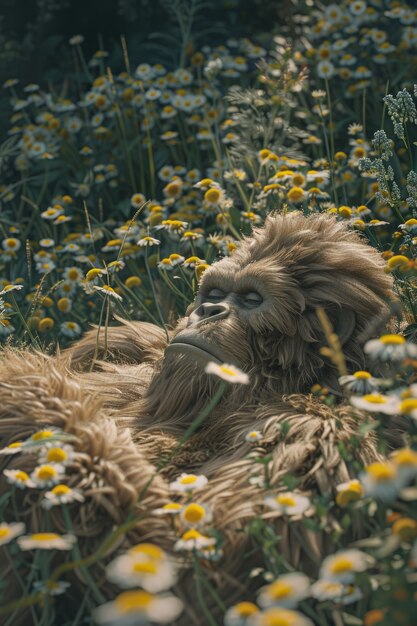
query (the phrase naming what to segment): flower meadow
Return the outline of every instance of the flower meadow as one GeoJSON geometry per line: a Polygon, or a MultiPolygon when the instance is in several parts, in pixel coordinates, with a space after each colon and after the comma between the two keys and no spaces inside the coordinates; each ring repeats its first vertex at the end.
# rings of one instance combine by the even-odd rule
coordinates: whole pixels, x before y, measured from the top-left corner
{"type": "MultiPolygon", "coordinates": [[[[264,435],[253,430],[245,436],[253,448],[253,482],[263,493],[265,514],[246,528],[256,547],[264,556],[264,567],[247,570],[248,588],[257,588],[228,607],[218,598],[225,626],[412,626],[417,603],[417,88],[414,84],[417,42],[417,11],[411,2],[345,0],[310,10],[299,23],[300,35],[294,42],[277,35],[266,44],[243,38],[226,38],[222,44],[184,47],[183,63],[178,68],[131,57],[123,39],[124,69],[113,68],[104,48],[86,58],[81,34],[68,41],[75,62],[72,78],[53,85],[22,84],[12,76],[3,85],[11,100],[8,136],[0,147],[0,338],[3,346],[24,346],[50,352],[67,347],[93,325],[105,330],[117,317],[152,322],[168,330],[193,299],[203,272],[216,260],[235,251],[236,243],[271,212],[327,213],[357,230],[381,253],[394,280],[399,304],[392,307],[391,332],[366,341],[363,346],[373,368],[348,374],[340,366],[340,381],[346,402],[365,413],[358,437],[372,431],[386,460],[357,468],[357,478],[338,486],[335,498],[297,493],[297,479],[288,474],[281,485],[269,484],[268,459],[255,453],[264,435]],[[327,532],[340,548],[322,560],[317,578],[293,569],[274,548],[278,541],[270,513],[301,521],[312,532],[327,532]],[[384,433],[393,416],[401,416],[407,426],[401,447],[390,453],[384,433]],[[351,544],[345,541],[360,518],[363,538],[351,544]]],[[[80,454],[75,440],[58,429],[44,429],[0,449],[0,457],[16,459],[25,450],[37,456],[37,466],[30,474],[20,469],[3,470],[10,489],[0,500],[0,515],[21,496],[41,498],[45,532],[35,533],[18,517],[0,522],[0,547],[16,573],[26,568],[28,550],[35,554],[35,565],[21,582],[20,600],[8,602],[8,581],[0,581],[0,622],[6,626],[16,623],[21,611],[30,611],[34,624],[70,626],[56,611],[58,597],[68,593],[67,571],[80,570],[88,590],[73,624],[174,624],[183,610],[183,602],[173,590],[183,563],[192,564],[202,581],[206,570],[221,568],[222,540],[212,523],[211,510],[198,499],[198,488],[207,484],[206,476],[182,473],[171,484],[172,502],[155,511],[178,534],[173,555],[154,544],[143,542],[109,560],[105,554],[135,522],[131,520],[112,530],[102,547],[81,559],[71,515],[89,495],[68,485],[68,470],[80,454]],[[114,601],[106,602],[88,569],[99,561],[115,591],[114,601]],[[61,527],[54,526],[53,512],[60,511],[61,527]]],[[[211,365],[207,372],[231,385],[248,384],[247,375],[230,365],[211,365]]],[[[340,365],[344,359],[332,330],[327,328],[325,355],[340,365]]],[[[331,390],[316,384],[310,392],[330,408],[338,401],[331,390]]],[[[217,626],[201,594],[202,623],[217,626]]],[[[347,460],[352,452],[340,450],[347,460]]]]}

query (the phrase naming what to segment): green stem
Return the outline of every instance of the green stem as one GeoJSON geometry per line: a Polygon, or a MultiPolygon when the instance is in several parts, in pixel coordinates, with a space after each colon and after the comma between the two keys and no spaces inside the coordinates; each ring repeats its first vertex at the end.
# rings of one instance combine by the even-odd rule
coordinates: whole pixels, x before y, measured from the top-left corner
{"type": "Polygon", "coordinates": [[[213,617],[207,605],[204,597],[202,588],[201,583],[201,567],[197,557],[195,557],[194,560],[195,580],[196,586],[196,593],[198,601],[206,618],[209,625],[212,626],[217,626],[216,622],[213,617]]]}

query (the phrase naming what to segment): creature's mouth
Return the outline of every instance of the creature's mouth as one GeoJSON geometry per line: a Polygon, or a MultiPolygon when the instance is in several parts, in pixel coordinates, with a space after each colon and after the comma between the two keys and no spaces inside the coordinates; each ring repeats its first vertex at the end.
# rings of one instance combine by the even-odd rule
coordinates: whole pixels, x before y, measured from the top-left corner
{"type": "Polygon", "coordinates": [[[209,361],[214,361],[219,364],[223,363],[227,360],[221,351],[208,344],[203,340],[195,335],[191,335],[185,332],[181,332],[173,339],[167,347],[165,351],[175,351],[188,354],[198,361],[204,361],[205,364],[209,361]]]}

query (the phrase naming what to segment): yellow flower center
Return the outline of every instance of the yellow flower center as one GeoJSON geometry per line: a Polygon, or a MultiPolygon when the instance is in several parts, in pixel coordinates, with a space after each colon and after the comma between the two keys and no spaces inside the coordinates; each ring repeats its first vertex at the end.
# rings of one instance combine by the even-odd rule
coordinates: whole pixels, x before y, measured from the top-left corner
{"type": "Polygon", "coordinates": [[[271,151],[268,149],[262,149],[258,154],[261,159],[266,159],[270,155],[271,151]]]}
{"type": "Polygon", "coordinates": [[[183,512],[183,516],[186,521],[190,523],[197,523],[201,521],[206,516],[206,512],[203,506],[196,503],[191,503],[186,506],[183,512]]]}
{"type": "Polygon", "coordinates": [[[18,480],[23,482],[28,480],[29,479],[29,475],[25,472],[21,470],[20,470],[16,472],[15,477],[18,480]]]}
{"type": "Polygon", "coordinates": [[[54,487],[51,491],[54,495],[58,496],[65,495],[71,492],[71,488],[66,485],[62,484],[59,484],[54,487]]]}
{"type": "Polygon", "coordinates": [[[411,518],[403,518],[398,520],[393,524],[392,529],[392,533],[399,536],[403,541],[412,542],[417,536],[417,521],[411,518]]]}
{"type": "Polygon", "coordinates": [[[396,452],[394,456],[395,463],[398,465],[417,465],[417,453],[413,450],[408,448],[404,448],[396,452]]]}
{"type": "Polygon", "coordinates": [[[378,482],[382,482],[389,481],[393,480],[396,476],[396,472],[394,467],[390,465],[382,463],[373,463],[366,468],[366,472],[371,475],[374,480],[378,482]]]}
{"type": "Polygon", "coordinates": [[[156,574],[157,572],[157,568],[154,562],[148,561],[144,561],[146,562],[135,562],[132,567],[133,572],[139,574],[156,574]]]}
{"type": "Polygon", "coordinates": [[[3,539],[7,537],[11,534],[11,532],[10,528],[6,527],[7,528],[0,528],[0,539],[3,539]]]}
{"type": "Polygon", "coordinates": [[[304,184],[305,182],[305,178],[302,174],[298,173],[294,175],[292,181],[295,187],[296,186],[300,186],[304,184]]]}
{"type": "Polygon", "coordinates": [[[254,604],[253,603],[244,601],[239,603],[234,606],[235,611],[239,617],[247,617],[256,613],[259,611],[258,607],[254,604]]]}
{"type": "Polygon", "coordinates": [[[44,431],[40,431],[32,435],[31,439],[34,441],[37,441],[52,437],[54,433],[50,430],[42,430],[44,431]]]}
{"type": "Polygon", "coordinates": [[[179,511],[182,509],[182,505],[181,505],[178,503],[169,503],[161,507],[165,510],[169,512],[174,511],[179,511]]]}
{"type": "Polygon", "coordinates": [[[362,397],[364,398],[362,399],[369,403],[376,404],[385,404],[387,401],[382,395],[378,394],[368,394],[362,397]]]}
{"type": "Polygon", "coordinates": [[[68,271],[68,278],[71,280],[76,280],[80,275],[78,270],[74,268],[73,268],[68,271]]]}
{"type": "Polygon", "coordinates": [[[403,400],[400,405],[400,412],[405,415],[409,414],[413,411],[417,409],[417,398],[408,398],[410,399],[403,400]]]}
{"type": "Polygon", "coordinates": [[[191,474],[190,475],[184,476],[179,479],[180,484],[187,485],[194,484],[196,481],[198,476],[191,474]]]}
{"type": "Polygon", "coordinates": [[[181,189],[181,185],[179,183],[171,182],[166,186],[165,190],[168,196],[175,196],[179,193],[181,189]]]}
{"type": "Polygon", "coordinates": [[[129,288],[135,287],[136,286],[140,286],[142,283],[141,279],[139,277],[135,276],[129,276],[125,281],[125,285],[129,288]]]}
{"type": "Polygon", "coordinates": [[[154,544],[150,543],[142,543],[144,544],[139,544],[133,547],[129,551],[129,553],[136,554],[143,554],[154,560],[160,560],[164,558],[165,554],[163,550],[154,544]]]}
{"type": "Polygon", "coordinates": [[[400,268],[404,267],[404,268],[408,266],[409,260],[406,256],[402,255],[396,255],[388,259],[387,264],[390,269],[400,268]]]}
{"type": "Polygon", "coordinates": [[[213,188],[207,190],[204,195],[204,199],[208,201],[209,202],[214,203],[218,202],[221,196],[221,191],[215,188],[213,188]]]}
{"type": "Polygon", "coordinates": [[[61,448],[57,447],[53,447],[55,448],[50,448],[47,453],[47,458],[48,462],[52,463],[53,462],[59,463],[64,461],[68,459],[68,455],[67,455],[66,451],[61,448]]]}
{"type": "Polygon", "coordinates": [[[36,473],[37,477],[41,480],[47,480],[51,479],[56,476],[56,472],[55,468],[49,465],[43,465],[38,469],[36,473]]]}
{"type": "Polygon", "coordinates": [[[182,539],[186,541],[188,540],[192,540],[197,539],[203,537],[203,535],[196,530],[194,529],[190,529],[183,534],[182,539]]]}
{"type": "Polygon", "coordinates": [[[292,611],[277,608],[275,609],[271,609],[264,613],[262,622],[263,626],[295,626],[299,620],[299,614],[292,611]]]}
{"type": "Polygon", "coordinates": [[[379,340],[384,344],[395,344],[397,345],[404,344],[406,341],[404,337],[400,335],[390,334],[385,335],[381,336],[379,340]]]}
{"type": "Polygon", "coordinates": [[[115,600],[116,607],[121,614],[124,614],[137,611],[142,611],[146,609],[151,603],[154,597],[153,595],[147,592],[143,591],[128,591],[120,594],[115,600]]]}
{"type": "Polygon", "coordinates": [[[224,373],[229,376],[236,377],[236,372],[229,368],[223,365],[224,366],[220,366],[220,370],[224,373]]]}
{"type": "Polygon", "coordinates": [[[268,594],[272,599],[277,600],[288,597],[293,591],[293,587],[287,583],[283,581],[278,580],[270,585],[268,590],[268,594]]]}
{"type": "Polygon", "coordinates": [[[16,442],[14,442],[8,445],[7,448],[12,449],[20,448],[22,446],[22,442],[18,441],[16,442]]]}
{"type": "Polygon", "coordinates": [[[351,480],[348,484],[343,490],[339,491],[336,497],[336,502],[338,505],[343,507],[348,505],[351,502],[359,500],[363,493],[363,488],[361,484],[358,480],[351,480]]]}
{"type": "Polygon", "coordinates": [[[95,278],[103,273],[101,269],[95,268],[93,268],[89,270],[86,275],[86,280],[90,282],[91,281],[95,279],[95,278]]]}
{"type": "Polygon", "coordinates": [[[371,374],[369,372],[365,371],[358,371],[353,374],[353,375],[355,378],[362,379],[367,379],[371,378],[371,374]]]}
{"type": "Polygon", "coordinates": [[[278,495],[276,499],[277,503],[283,506],[287,507],[291,507],[295,506],[296,502],[294,498],[292,496],[285,494],[280,494],[282,495],[278,495]]]}
{"type": "Polygon", "coordinates": [[[342,217],[346,217],[346,218],[350,217],[352,213],[352,209],[349,207],[345,206],[341,206],[340,208],[339,206],[338,212],[342,217]]]}
{"type": "Polygon", "coordinates": [[[287,196],[290,201],[298,202],[304,199],[305,194],[304,190],[300,187],[293,187],[288,191],[287,196]]]}
{"type": "Polygon", "coordinates": [[[332,574],[342,574],[353,570],[353,564],[351,560],[345,557],[341,557],[336,559],[332,565],[331,564],[330,570],[332,574]]]}
{"type": "Polygon", "coordinates": [[[53,541],[59,539],[60,537],[58,534],[54,533],[36,533],[31,535],[31,539],[34,541],[43,542],[53,541]]]}

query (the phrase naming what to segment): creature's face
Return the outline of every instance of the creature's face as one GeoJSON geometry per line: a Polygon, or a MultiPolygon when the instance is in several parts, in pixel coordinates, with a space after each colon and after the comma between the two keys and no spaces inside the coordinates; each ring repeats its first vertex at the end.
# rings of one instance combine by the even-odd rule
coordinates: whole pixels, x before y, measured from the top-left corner
{"type": "MultiPolygon", "coordinates": [[[[358,333],[386,307],[385,302],[391,292],[391,280],[383,271],[383,262],[376,251],[361,241],[355,233],[347,230],[345,226],[325,216],[304,217],[300,214],[288,217],[280,216],[268,218],[264,227],[242,242],[233,256],[215,263],[204,273],[196,299],[177,326],[176,333],[166,352],[169,361],[186,361],[198,370],[209,361],[232,363],[249,374],[254,388],[267,386],[279,392],[306,391],[320,379],[320,370],[327,368],[327,375],[334,366],[323,361],[319,348],[326,342],[317,315],[317,308],[322,307],[326,312],[345,349],[346,360],[356,369],[363,367],[361,347],[357,339],[358,333]]],[[[332,371],[332,384],[337,385],[337,372],[332,371]]]]}
{"type": "Polygon", "coordinates": [[[210,361],[233,363],[241,367],[249,365],[250,361],[248,334],[255,333],[259,326],[260,318],[273,309],[273,302],[265,284],[261,282],[249,271],[242,271],[237,265],[234,272],[219,262],[203,282],[194,303],[187,309],[188,316],[185,322],[185,328],[181,329],[184,323],[180,325],[180,329],[170,345],[169,350],[187,354],[199,364],[204,364],[210,361]]]}

